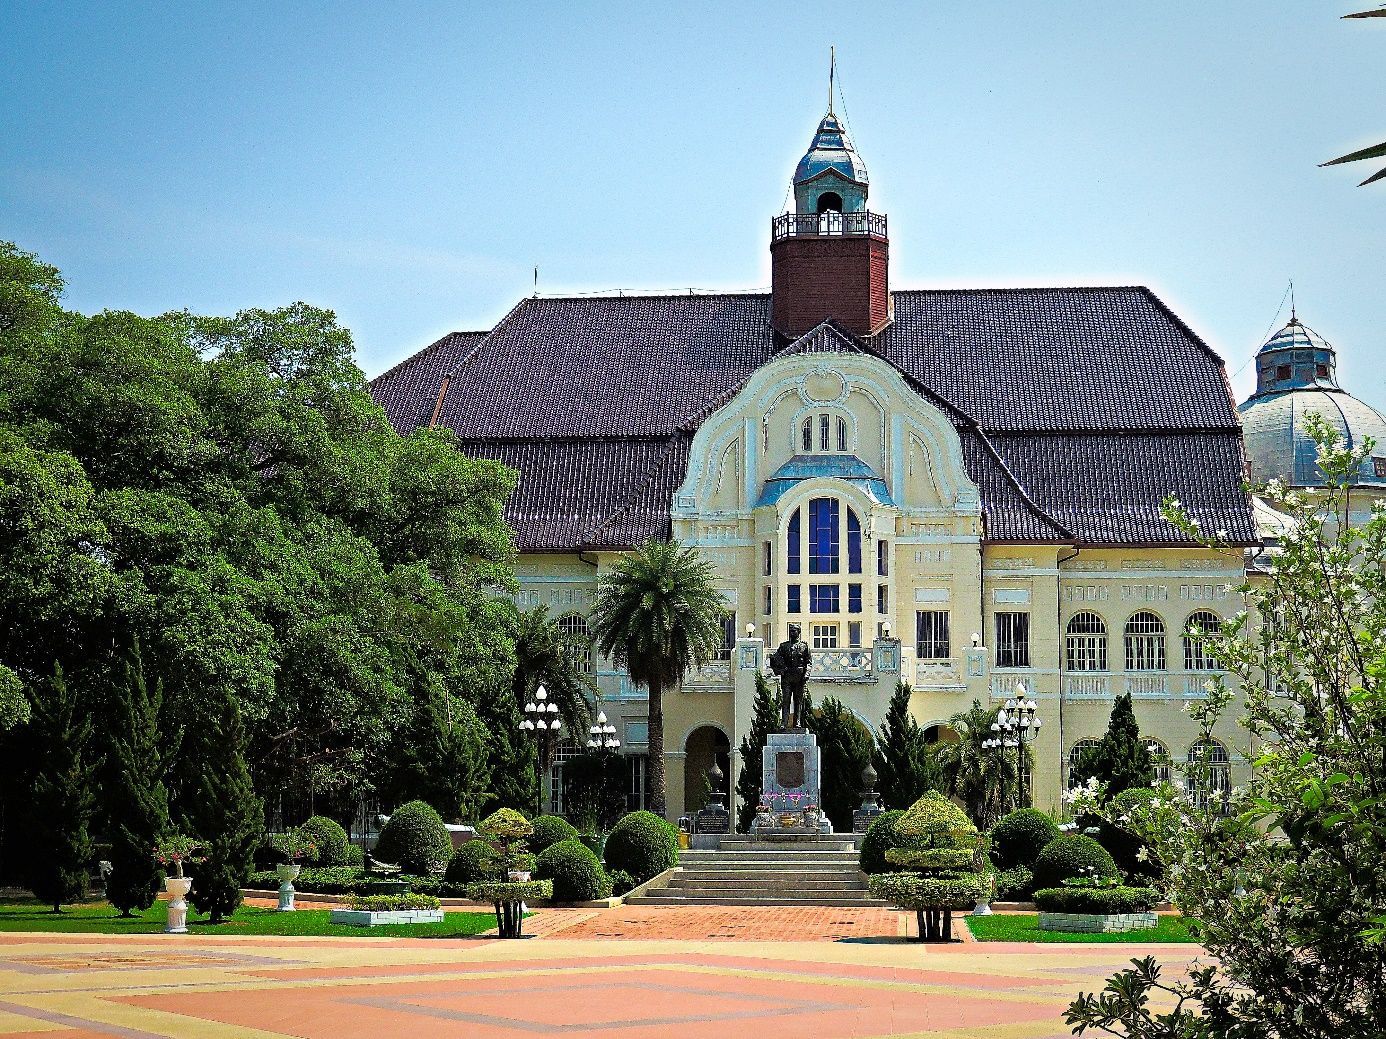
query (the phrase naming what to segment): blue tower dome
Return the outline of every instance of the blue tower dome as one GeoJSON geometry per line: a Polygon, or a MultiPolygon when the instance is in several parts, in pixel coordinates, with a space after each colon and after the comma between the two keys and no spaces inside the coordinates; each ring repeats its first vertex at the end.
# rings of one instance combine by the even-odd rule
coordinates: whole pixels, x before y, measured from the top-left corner
{"type": "Polygon", "coordinates": [[[1337,382],[1335,349],[1325,340],[1294,317],[1257,352],[1257,391],[1238,407],[1253,484],[1277,478],[1290,485],[1302,487],[1321,486],[1326,482],[1316,463],[1316,447],[1306,428],[1310,415],[1318,415],[1340,435],[1346,447],[1359,447],[1368,437],[1378,445],[1379,453],[1365,461],[1359,471],[1358,484],[1386,488],[1386,420],[1374,409],[1343,390],[1337,382]]]}
{"type": "Polygon", "coordinates": [[[869,179],[865,165],[855,150],[838,118],[830,109],[820,122],[809,148],[797,165],[793,180],[796,209],[798,213],[857,212],[865,210],[869,187],[869,179]]]}

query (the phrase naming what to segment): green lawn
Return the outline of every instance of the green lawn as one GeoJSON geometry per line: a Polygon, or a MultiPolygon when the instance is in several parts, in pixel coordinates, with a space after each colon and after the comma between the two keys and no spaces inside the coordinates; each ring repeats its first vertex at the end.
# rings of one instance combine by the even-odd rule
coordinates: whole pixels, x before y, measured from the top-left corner
{"type": "Polygon", "coordinates": [[[1191,935],[1184,917],[1163,915],[1158,917],[1158,926],[1152,930],[1102,934],[1043,931],[1038,929],[1038,916],[1034,914],[1011,914],[1007,913],[980,917],[965,916],[967,924],[975,938],[980,941],[996,941],[1054,943],[1132,943],[1155,942],[1190,943],[1198,941],[1191,935]]]}
{"type": "MultiPolygon", "coordinates": [[[[447,912],[442,923],[368,927],[354,927],[328,924],[329,910],[303,909],[290,913],[280,913],[270,909],[242,906],[229,920],[217,925],[197,920],[189,913],[189,934],[295,935],[301,936],[398,937],[464,937],[481,933],[495,927],[495,916],[489,912],[447,912]]],[[[0,931],[124,934],[162,933],[165,925],[166,905],[160,902],[136,917],[122,919],[113,907],[103,902],[64,907],[64,912],[55,915],[50,909],[32,902],[0,903],[0,931]]]]}

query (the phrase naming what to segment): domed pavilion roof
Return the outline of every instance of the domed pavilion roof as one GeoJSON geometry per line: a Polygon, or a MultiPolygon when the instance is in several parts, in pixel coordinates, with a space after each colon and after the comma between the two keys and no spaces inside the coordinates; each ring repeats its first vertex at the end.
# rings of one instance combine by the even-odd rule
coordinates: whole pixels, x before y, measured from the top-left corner
{"type": "Polygon", "coordinates": [[[1293,486],[1321,486],[1326,482],[1316,463],[1316,446],[1308,432],[1309,416],[1318,415],[1342,437],[1346,447],[1357,448],[1369,437],[1380,449],[1364,462],[1359,473],[1359,484],[1386,488],[1386,420],[1376,410],[1342,390],[1336,379],[1336,353],[1328,342],[1294,317],[1259,350],[1256,358],[1258,378],[1257,391],[1238,407],[1253,483],[1262,483],[1276,477],[1293,486]]]}
{"type": "Polygon", "coordinates": [[[833,170],[849,180],[862,185],[868,184],[868,175],[865,165],[851,143],[837,116],[830,111],[821,121],[808,150],[799,162],[794,175],[794,184],[801,184],[813,179],[829,170],[833,170]]]}

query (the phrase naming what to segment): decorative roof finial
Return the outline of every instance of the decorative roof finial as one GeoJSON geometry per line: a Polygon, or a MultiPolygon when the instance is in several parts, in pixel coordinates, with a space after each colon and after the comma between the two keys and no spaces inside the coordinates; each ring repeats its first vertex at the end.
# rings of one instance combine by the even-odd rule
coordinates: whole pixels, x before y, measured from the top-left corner
{"type": "Polygon", "coordinates": [[[828,115],[834,114],[834,97],[835,63],[835,45],[830,45],[830,66],[828,115]]]}
{"type": "Polygon", "coordinates": [[[1291,279],[1289,283],[1289,287],[1291,306],[1291,313],[1290,324],[1297,324],[1297,313],[1293,280],[1291,279]]]}

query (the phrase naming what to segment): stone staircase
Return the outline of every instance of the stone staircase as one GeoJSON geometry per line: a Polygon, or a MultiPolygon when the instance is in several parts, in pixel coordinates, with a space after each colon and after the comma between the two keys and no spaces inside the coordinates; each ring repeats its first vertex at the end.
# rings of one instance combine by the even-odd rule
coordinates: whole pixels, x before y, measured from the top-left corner
{"type": "Polygon", "coordinates": [[[859,872],[855,834],[817,837],[797,837],[791,840],[768,840],[750,835],[723,836],[718,849],[683,851],[667,886],[625,900],[632,905],[823,906],[875,906],[887,904],[870,897],[864,875],[859,872]]]}

